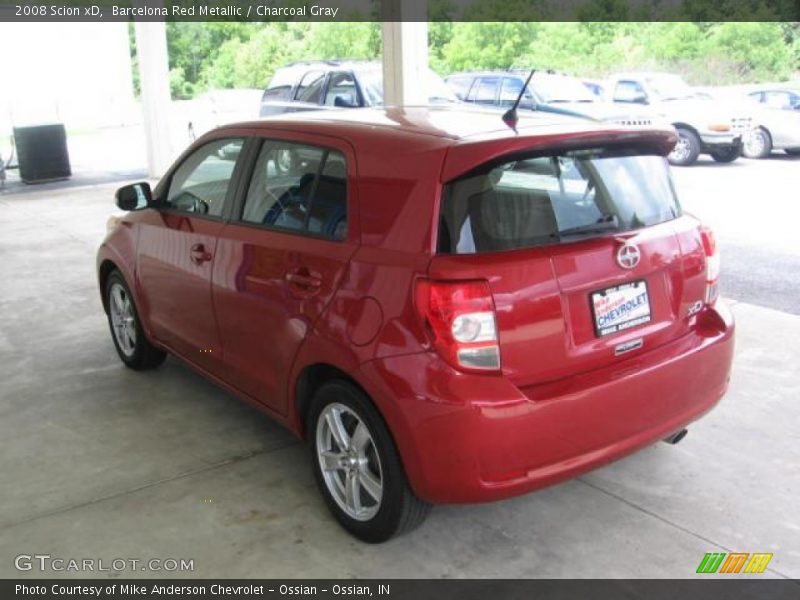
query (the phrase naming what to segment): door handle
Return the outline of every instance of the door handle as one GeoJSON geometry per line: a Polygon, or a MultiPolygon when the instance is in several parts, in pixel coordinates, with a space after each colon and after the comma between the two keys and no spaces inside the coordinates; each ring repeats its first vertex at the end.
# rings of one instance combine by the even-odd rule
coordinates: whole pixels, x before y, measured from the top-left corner
{"type": "Polygon", "coordinates": [[[194,244],[191,248],[190,253],[190,257],[193,263],[199,265],[212,259],[212,256],[210,252],[208,252],[203,244],[194,244]]]}
{"type": "Polygon", "coordinates": [[[316,292],[321,287],[322,283],[321,279],[310,274],[307,269],[303,268],[288,272],[285,276],[285,280],[292,286],[300,290],[307,292],[316,292]]]}

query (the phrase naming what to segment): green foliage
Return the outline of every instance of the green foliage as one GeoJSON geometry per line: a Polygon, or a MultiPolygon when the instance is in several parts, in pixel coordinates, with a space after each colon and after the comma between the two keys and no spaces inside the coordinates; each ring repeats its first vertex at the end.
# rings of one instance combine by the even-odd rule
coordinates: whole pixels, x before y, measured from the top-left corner
{"type": "MultiPolygon", "coordinates": [[[[450,39],[437,51],[432,47],[432,64],[442,74],[466,69],[547,68],[583,76],[602,77],[619,70],[642,69],[675,71],[684,75],[691,83],[708,85],[785,79],[800,66],[800,30],[796,23],[753,22],[696,23],[692,22],[603,22],[493,23],[454,23],[448,32],[450,39]]],[[[627,3],[615,0],[592,4],[592,19],[598,14],[611,18],[626,18],[627,3]]]]}
{"type": "Polygon", "coordinates": [[[769,79],[786,79],[792,72],[792,50],[786,43],[779,24],[768,22],[727,22],[721,24],[710,32],[707,41],[708,55],[713,58],[723,58],[734,64],[741,79],[753,81],[769,79]]]}
{"type": "Polygon", "coordinates": [[[528,22],[494,22],[488,23],[471,22],[454,24],[451,38],[441,50],[443,70],[450,72],[473,69],[486,69],[507,68],[514,65],[521,53],[531,46],[542,26],[538,23],[528,22]]]}
{"type": "MultiPolygon", "coordinates": [[[[710,15],[722,5],[741,12],[741,3],[733,0],[698,0],[682,3],[682,10],[691,12],[696,22],[645,21],[650,13],[661,6],[660,0],[631,4],[621,0],[604,0],[588,4],[579,22],[546,22],[532,17],[557,10],[545,0],[493,0],[473,4],[471,17],[496,18],[497,14],[531,17],[529,22],[454,22],[458,5],[451,0],[430,0],[429,10],[434,21],[429,23],[429,54],[431,66],[442,75],[470,69],[549,68],[589,77],[601,77],[623,69],[658,69],[679,72],[693,85],[788,79],[800,66],[800,24],[793,22],[702,22],[704,15],[710,15]],[[641,18],[639,22],[614,21],[614,19],[641,18]]],[[[379,22],[272,22],[268,23],[172,22],[167,24],[170,74],[173,98],[189,98],[209,88],[264,87],[277,68],[291,61],[340,58],[377,59],[382,49],[379,22]]],[[[750,8],[751,14],[774,19],[774,12],[762,2],[755,2],[750,8]]],[[[130,28],[135,87],[138,79],[134,38],[130,28]]]]}

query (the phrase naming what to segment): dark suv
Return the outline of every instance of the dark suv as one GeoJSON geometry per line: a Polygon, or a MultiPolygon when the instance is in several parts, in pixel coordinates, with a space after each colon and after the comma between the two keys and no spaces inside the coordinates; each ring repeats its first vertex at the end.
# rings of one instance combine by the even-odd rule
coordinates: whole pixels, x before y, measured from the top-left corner
{"type": "MultiPolygon", "coordinates": [[[[337,108],[352,108],[383,105],[383,76],[381,63],[372,61],[332,61],[306,61],[292,63],[277,70],[262,97],[260,115],[266,116],[288,112],[337,108]]],[[[456,103],[457,99],[441,78],[429,69],[424,83],[427,87],[429,104],[456,103]]]]}

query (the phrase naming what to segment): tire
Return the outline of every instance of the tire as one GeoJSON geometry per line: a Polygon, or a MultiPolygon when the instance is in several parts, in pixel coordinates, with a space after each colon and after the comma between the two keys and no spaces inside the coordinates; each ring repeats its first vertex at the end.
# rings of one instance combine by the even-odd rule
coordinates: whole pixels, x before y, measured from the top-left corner
{"type": "Polygon", "coordinates": [[[800,148],[788,148],[784,150],[786,154],[787,154],[791,156],[800,156],[800,148]]]}
{"type": "Polygon", "coordinates": [[[714,161],[721,163],[732,163],[740,157],[742,153],[742,146],[735,146],[716,150],[710,153],[714,161]]]}
{"type": "Polygon", "coordinates": [[[742,149],[742,154],[748,158],[758,159],[770,156],[773,147],[771,135],[765,128],[760,127],[745,137],[742,149]]]}
{"type": "Polygon", "coordinates": [[[321,386],[313,397],[307,420],[307,434],[312,456],[312,468],[319,488],[330,511],[343,528],[358,539],[368,543],[381,543],[395,536],[411,531],[422,523],[430,511],[430,505],[418,499],[410,488],[398,453],[392,438],[382,418],[366,395],[354,385],[342,380],[334,380],[321,386]],[[349,482],[354,486],[355,493],[346,494],[349,482]],[[322,468],[327,459],[329,468],[322,468]]]}
{"type": "Polygon", "coordinates": [[[692,130],[677,126],[676,130],[678,137],[678,141],[674,149],[668,156],[669,163],[676,166],[687,166],[695,163],[700,153],[701,147],[700,141],[698,137],[692,130]]]}
{"type": "Polygon", "coordinates": [[[166,353],[152,345],[145,335],[132,295],[124,279],[119,271],[115,270],[110,274],[106,283],[105,294],[108,322],[115,347],[122,362],[128,367],[135,370],[144,370],[156,368],[163,363],[166,357],[166,353]]]}

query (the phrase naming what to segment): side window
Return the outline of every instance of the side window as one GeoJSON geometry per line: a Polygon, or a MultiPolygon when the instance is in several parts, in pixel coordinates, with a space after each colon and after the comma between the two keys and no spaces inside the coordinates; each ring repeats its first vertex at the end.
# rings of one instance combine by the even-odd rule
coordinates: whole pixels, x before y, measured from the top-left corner
{"type": "Polygon", "coordinates": [[[313,233],[341,240],[347,236],[347,174],[345,158],[340,152],[310,146],[275,140],[265,140],[260,151],[244,205],[242,221],[281,229],[313,233]]]}
{"type": "Polygon", "coordinates": [[[647,99],[647,95],[645,89],[638,81],[628,80],[621,80],[616,83],[613,100],[619,102],[640,102],[647,99]]]}
{"type": "Polygon", "coordinates": [[[466,99],[473,80],[469,77],[451,77],[445,80],[446,82],[460,100],[464,100],[466,99]]]}
{"type": "Polygon", "coordinates": [[[499,85],[499,78],[495,77],[484,77],[479,80],[477,85],[473,85],[473,88],[470,94],[470,100],[479,104],[488,105],[494,105],[496,100],[497,89],[499,85]]]}
{"type": "Polygon", "coordinates": [[[169,208],[182,211],[217,217],[221,215],[236,162],[243,146],[243,139],[223,139],[205,144],[188,157],[178,168],[172,176],[166,202],[169,208]]]}
{"type": "Polygon", "coordinates": [[[791,100],[789,94],[786,92],[774,91],[765,93],[767,105],[772,108],[787,109],[791,108],[791,100]]]}
{"type": "Polygon", "coordinates": [[[262,97],[262,101],[279,101],[288,100],[290,95],[291,90],[291,86],[288,85],[270,88],[265,91],[262,97]]]}
{"type": "MultiPolygon", "coordinates": [[[[525,82],[518,78],[507,77],[503,79],[500,95],[500,105],[507,108],[512,106],[519,96],[525,82]]],[[[530,90],[526,89],[524,94],[520,103],[520,108],[532,108],[533,104],[530,90]]]]}
{"type": "Polygon", "coordinates": [[[296,92],[295,99],[299,101],[317,104],[321,103],[324,81],[325,83],[325,73],[321,71],[310,71],[303,76],[296,92]]]}
{"type": "Polygon", "coordinates": [[[358,93],[355,80],[352,72],[338,72],[331,74],[325,98],[325,105],[341,107],[352,108],[360,106],[358,93]]]}

